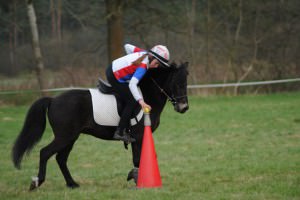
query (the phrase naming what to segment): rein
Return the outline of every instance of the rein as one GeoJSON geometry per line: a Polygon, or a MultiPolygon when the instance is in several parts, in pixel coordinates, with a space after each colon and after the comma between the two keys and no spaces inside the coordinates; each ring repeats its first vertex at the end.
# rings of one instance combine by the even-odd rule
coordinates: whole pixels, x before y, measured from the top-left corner
{"type": "Polygon", "coordinates": [[[151,79],[152,81],[155,85],[160,91],[162,93],[167,97],[168,101],[170,101],[173,105],[174,107],[177,103],[177,101],[178,99],[186,97],[186,95],[181,96],[177,97],[171,97],[169,94],[168,96],[167,92],[161,87],[160,86],[151,76],[151,79]]]}

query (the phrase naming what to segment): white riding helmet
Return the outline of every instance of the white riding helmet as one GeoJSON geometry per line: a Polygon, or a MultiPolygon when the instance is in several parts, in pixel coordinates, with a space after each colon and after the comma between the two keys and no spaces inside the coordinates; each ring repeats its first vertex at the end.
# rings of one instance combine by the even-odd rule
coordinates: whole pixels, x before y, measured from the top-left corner
{"type": "Polygon", "coordinates": [[[161,45],[157,45],[155,46],[150,50],[149,51],[150,54],[154,57],[161,63],[165,66],[167,67],[171,66],[168,63],[170,59],[170,56],[169,51],[166,46],[161,45]]]}

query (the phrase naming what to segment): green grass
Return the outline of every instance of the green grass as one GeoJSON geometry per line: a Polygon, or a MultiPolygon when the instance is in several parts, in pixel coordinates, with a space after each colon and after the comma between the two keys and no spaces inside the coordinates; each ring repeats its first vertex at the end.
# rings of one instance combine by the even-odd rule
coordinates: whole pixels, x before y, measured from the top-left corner
{"type": "Polygon", "coordinates": [[[22,125],[28,106],[0,106],[0,199],[70,199],[74,200],[91,199],[152,199],[196,199],[213,199],[217,200],[224,199],[268,199],[273,200],[292,199],[300,199],[300,93],[288,93],[262,96],[214,97],[200,98],[202,97],[190,97],[190,110],[183,115],[174,112],[169,104],[162,115],[160,127],[154,135],[155,144],[163,185],[161,189],[143,189],[135,190],[133,182],[126,182],[127,173],[132,168],[131,159],[131,151],[125,151],[120,142],[109,142],[82,135],[75,145],[69,159],[70,170],[76,181],[80,183],[81,187],[74,190],[66,188],[64,180],[54,158],[49,159],[46,182],[36,192],[27,192],[32,176],[37,175],[39,149],[51,141],[52,135],[49,126],[42,140],[28,157],[23,160],[21,171],[14,169],[10,159],[10,152],[12,144],[22,125]]]}

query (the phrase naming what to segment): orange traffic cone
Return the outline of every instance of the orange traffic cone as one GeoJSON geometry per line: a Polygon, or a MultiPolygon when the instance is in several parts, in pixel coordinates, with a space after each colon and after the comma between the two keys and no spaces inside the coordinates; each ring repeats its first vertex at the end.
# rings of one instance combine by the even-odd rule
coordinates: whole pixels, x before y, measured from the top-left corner
{"type": "Polygon", "coordinates": [[[159,169],[157,161],[157,158],[154,145],[154,141],[152,135],[150,116],[150,115],[149,111],[145,110],[144,117],[144,124],[145,124],[143,140],[142,144],[142,148],[139,168],[137,186],[139,188],[144,188],[161,187],[162,185],[159,169]]]}

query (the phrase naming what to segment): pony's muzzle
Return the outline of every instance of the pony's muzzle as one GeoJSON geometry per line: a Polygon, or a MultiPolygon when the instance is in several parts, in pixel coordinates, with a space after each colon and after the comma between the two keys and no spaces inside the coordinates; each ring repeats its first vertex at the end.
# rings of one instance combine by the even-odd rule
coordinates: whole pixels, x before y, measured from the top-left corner
{"type": "Polygon", "coordinates": [[[174,108],[175,108],[176,111],[180,113],[185,113],[189,108],[189,107],[188,103],[177,103],[174,108]]]}

